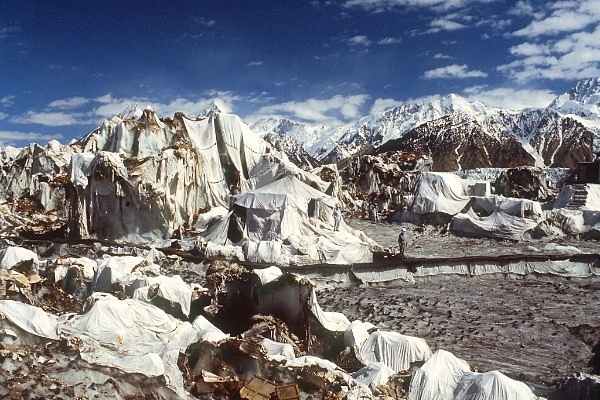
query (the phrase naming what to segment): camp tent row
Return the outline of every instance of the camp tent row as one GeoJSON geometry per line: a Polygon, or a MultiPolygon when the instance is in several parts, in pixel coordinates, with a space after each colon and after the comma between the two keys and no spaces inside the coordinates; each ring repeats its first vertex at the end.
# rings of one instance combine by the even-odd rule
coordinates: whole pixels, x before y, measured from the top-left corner
{"type": "Polygon", "coordinates": [[[451,219],[451,228],[454,233],[462,236],[485,237],[515,240],[520,240],[547,219],[555,221],[572,233],[581,233],[592,228],[600,220],[597,213],[600,209],[600,185],[589,185],[587,200],[582,211],[564,209],[573,195],[573,187],[565,186],[554,203],[554,210],[544,211],[539,202],[526,199],[509,198],[497,195],[481,196],[467,196],[463,180],[453,173],[423,172],[416,179],[413,196],[412,212],[418,215],[445,215],[451,219]],[[561,220],[569,222],[562,223],[561,220]]]}

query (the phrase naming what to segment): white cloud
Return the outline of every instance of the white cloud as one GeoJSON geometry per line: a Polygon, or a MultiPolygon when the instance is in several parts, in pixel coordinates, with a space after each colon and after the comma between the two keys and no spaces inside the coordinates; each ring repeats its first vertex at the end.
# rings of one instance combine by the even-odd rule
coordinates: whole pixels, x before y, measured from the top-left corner
{"type": "Polygon", "coordinates": [[[10,25],[12,26],[8,26],[1,28],[0,29],[0,39],[4,39],[14,37],[18,35],[22,30],[20,26],[14,25],[10,25]]]}
{"type": "Polygon", "coordinates": [[[447,19],[436,19],[430,23],[430,28],[427,32],[432,33],[443,31],[453,31],[463,29],[467,26],[454,21],[447,19]]]}
{"type": "Polygon", "coordinates": [[[264,62],[262,61],[253,61],[249,63],[248,62],[248,66],[252,66],[250,67],[256,66],[260,66],[264,65],[264,62]]]}
{"type": "Polygon", "coordinates": [[[435,59],[455,59],[452,56],[441,53],[437,53],[433,55],[434,60],[435,59]]]}
{"type": "Polygon", "coordinates": [[[361,35],[357,35],[348,39],[348,42],[352,45],[358,45],[367,47],[371,45],[371,41],[367,36],[361,35]]]}
{"type": "Polygon", "coordinates": [[[545,44],[531,43],[523,43],[516,46],[511,47],[509,50],[512,55],[529,57],[532,56],[545,55],[549,53],[549,46],[545,44]]]}
{"type": "Polygon", "coordinates": [[[180,97],[171,100],[165,103],[146,98],[114,98],[110,93],[94,99],[101,104],[93,110],[94,114],[102,118],[109,118],[122,112],[129,107],[136,106],[143,109],[149,106],[161,116],[172,116],[176,112],[182,112],[190,118],[197,116],[214,102],[220,108],[222,112],[231,113],[233,109],[233,101],[240,99],[230,92],[220,91],[210,91],[209,97],[192,100],[180,97]]]}
{"type": "Polygon", "coordinates": [[[360,94],[347,96],[337,95],[327,99],[317,99],[313,98],[302,101],[293,101],[277,104],[273,104],[260,108],[255,114],[248,117],[248,120],[255,121],[261,118],[268,117],[277,116],[304,121],[308,123],[321,124],[337,124],[355,119],[362,116],[361,109],[368,97],[369,96],[360,94]]]}
{"type": "Polygon", "coordinates": [[[499,88],[489,89],[484,86],[473,86],[464,90],[464,96],[471,100],[479,101],[487,105],[515,110],[520,110],[526,108],[545,108],[556,98],[556,94],[548,90],[525,89],[505,88],[499,88]]]}
{"type": "Polygon", "coordinates": [[[399,7],[414,7],[429,8],[441,11],[446,10],[463,8],[470,3],[475,2],[488,3],[494,0],[346,0],[343,4],[343,8],[361,8],[367,11],[376,12],[381,12],[390,10],[399,7]]]}
{"type": "Polygon", "coordinates": [[[523,28],[511,33],[514,36],[531,38],[546,35],[556,35],[561,33],[579,31],[585,28],[591,24],[597,24],[600,19],[600,7],[597,0],[583,0],[578,2],[558,1],[545,3],[546,8],[539,10],[534,16],[534,20],[523,28]]]}
{"type": "Polygon", "coordinates": [[[402,104],[402,102],[394,99],[389,98],[383,99],[379,98],[374,101],[374,102],[371,108],[370,114],[377,114],[393,108],[398,106],[402,104]]]}
{"type": "Polygon", "coordinates": [[[380,39],[377,43],[380,45],[388,45],[393,44],[400,43],[403,41],[399,38],[393,37],[387,37],[380,39]]]}
{"type": "MultiPolygon", "coordinates": [[[[515,58],[512,62],[496,67],[498,71],[502,72],[516,81],[525,82],[537,79],[580,79],[599,76],[600,72],[600,30],[600,24],[597,24],[594,29],[586,29],[561,35],[560,37],[543,36],[544,40],[540,38],[535,38],[510,48],[510,52],[515,58]]],[[[600,13],[597,20],[600,21],[600,13]]]]}
{"type": "Polygon", "coordinates": [[[55,100],[48,104],[48,107],[53,108],[66,109],[70,109],[77,108],[88,103],[90,100],[83,97],[71,97],[73,98],[55,100]]]}
{"type": "Polygon", "coordinates": [[[484,72],[477,70],[469,70],[467,65],[462,65],[455,64],[426,71],[423,76],[424,79],[437,79],[460,78],[458,79],[467,78],[483,78],[488,76],[488,74],[484,72]]]}
{"type": "Polygon", "coordinates": [[[13,99],[16,97],[13,95],[6,95],[0,99],[0,105],[5,106],[3,107],[8,107],[13,105],[13,99]]]}
{"type": "Polygon", "coordinates": [[[203,16],[202,16],[194,18],[195,22],[203,26],[208,27],[214,26],[216,23],[216,21],[212,19],[207,18],[203,16]]]}
{"type": "Polygon", "coordinates": [[[29,142],[40,141],[45,143],[54,139],[59,140],[63,137],[58,134],[45,134],[33,132],[7,131],[0,130],[0,146],[15,145],[19,142],[29,142]]]}
{"type": "Polygon", "coordinates": [[[512,34],[515,36],[534,37],[544,35],[555,35],[564,32],[569,32],[579,30],[584,28],[596,20],[591,16],[583,15],[576,12],[568,11],[563,13],[546,18],[542,20],[534,21],[526,27],[516,31],[512,34]]]}
{"type": "Polygon", "coordinates": [[[50,112],[44,111],[40,112],[34,111],[28,111],[24,114],[19,116],[15,116],[10,119],[10,122],[18,124],[37,124],[47,126],[65,126],[87,124],[88,120],[84,121],[80,120],[81,115],[71,114],[60,112],[50,112]]]}

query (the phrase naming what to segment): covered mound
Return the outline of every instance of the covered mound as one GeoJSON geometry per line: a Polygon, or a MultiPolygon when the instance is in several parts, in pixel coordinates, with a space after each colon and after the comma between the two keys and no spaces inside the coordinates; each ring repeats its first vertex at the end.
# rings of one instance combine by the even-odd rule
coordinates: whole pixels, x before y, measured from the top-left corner
{"type": "Polygon", "coordinates": [[[463,375],[467,372],[470,372],[470,368],[467,362],[454,356],[451,352],[439,349],[425,363],[425,364],[414,373],[410,383],[409,396],[409,400],[454,400],[454,391],[463,375]]]}
{"type": "Polygon", "coordinates": [[[388,332],[376,331],[371,333],[368,339],[361,347],[357,356],[361,362],[366,365],[376,362],[382,362],[396,372],[408,370],[413,362],[424,361],[428,359],[431,355],[431,351],[425,340],[420,338],[405,335],[395,332],[388,332]]]}
{"type": "Polygon", "coordinates": [[[455,216],[452,221],[452,230],[456,235],[471,237],[486,237],[517,240],[521,240],[526,232],[536,227],[538,223],[530,219],[514,216],[498,211],[492,212],[489,216],[483,217],[478,217],[471,209],[466,213],[462,213],[455,216]]]}
{"type": "Polygon", "coordinates": [[[279,166],[265,142],[259,138],[235,115],[215,114],[200,120],[191,120],[178,113],[174,119],[160,120],[149,107],[139,118],[122,119],[115,117],[80,142],[81,152],[71,160],[69,179],[74,188],[71,192],[70,201],[71,236],[98,237],[139,242],[170,238],[181,227],[190,226],[198,212],[219,206],[227,207],[232,193],[240,193],[272,179],[279,166]]]}
{"type": "Polygon", "coordinates": [[[453,215],[457,214],[466,206],[470,199],[466,194],[462,181],[456,174],[447,173],[422,172],[418,177],[415,184],[414,195],[414,199],[412,205],[412,211],[418,214],[425,214],[438,212],[453,215]]]}
{"type": "Polygon", "coordinates": [[[538,398],[525,383],[514,380],[497,371],[490,371],[485,373],[469,372],[465,373],[457,386],[454,399],[457,400],[537,400],[538,398]]]}

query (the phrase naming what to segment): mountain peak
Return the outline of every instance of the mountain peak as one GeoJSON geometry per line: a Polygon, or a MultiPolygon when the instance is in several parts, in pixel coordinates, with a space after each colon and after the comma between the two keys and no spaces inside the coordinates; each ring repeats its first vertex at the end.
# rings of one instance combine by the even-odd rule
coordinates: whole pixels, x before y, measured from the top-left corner
{"type": "Polygon", "coordinates": [[[568,93],[572,99],[582,100],[586,100],[592,97],[594,97],[596,100],[600,98],[599,93],[600,95],[600,78],[592,78],[579,81],[573,88],[568,91],[568,93]]]}
{"type": "Polygon", "coordinates": [[[600,104],[600,78],[585,79],[580,81],[567,92],[557,97],[551,104],[549,108],[564,114],[569,114],[587,117],[598,115],[600,104]]]}
{"type": "Polygon", "coordinates": [[[198,116],[200,118],[206,118],[214,114],[216,114],[223,113],[215,102],[212,102],[209,106],[202,111],[198,116]]]}
{"type": "MultiPolygon", "coordinates": [[[[137,119],[141,118],[144,113],[144,111],[138,107],[138,106],[137,102],[136,104],[130,104],[122,111],[116,116],[123,120],[129,119],[133,119],[137,120],[137,119]]],[[[146,107],[151,109],[149,105],[146,107]]]]}

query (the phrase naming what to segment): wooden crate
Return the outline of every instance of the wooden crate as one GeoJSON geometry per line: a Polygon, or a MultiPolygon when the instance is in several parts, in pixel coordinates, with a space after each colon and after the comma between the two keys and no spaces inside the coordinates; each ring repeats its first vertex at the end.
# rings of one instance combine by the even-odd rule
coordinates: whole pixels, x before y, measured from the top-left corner
{"type": "Polygon", "coordinates": [[[284,385],[277,386],[275,390],[278,400],[300,400],[300,394],[299,389],[297,384],[288,384],[284,385]]]}
{"type": "Polygon", "coordinates": [[[243,399],[252,400],[270,400],[272,394],[275,392],[276,384],[266,379],[256,376],[255,375],[240,391],[240,395],[243,399]]]}

